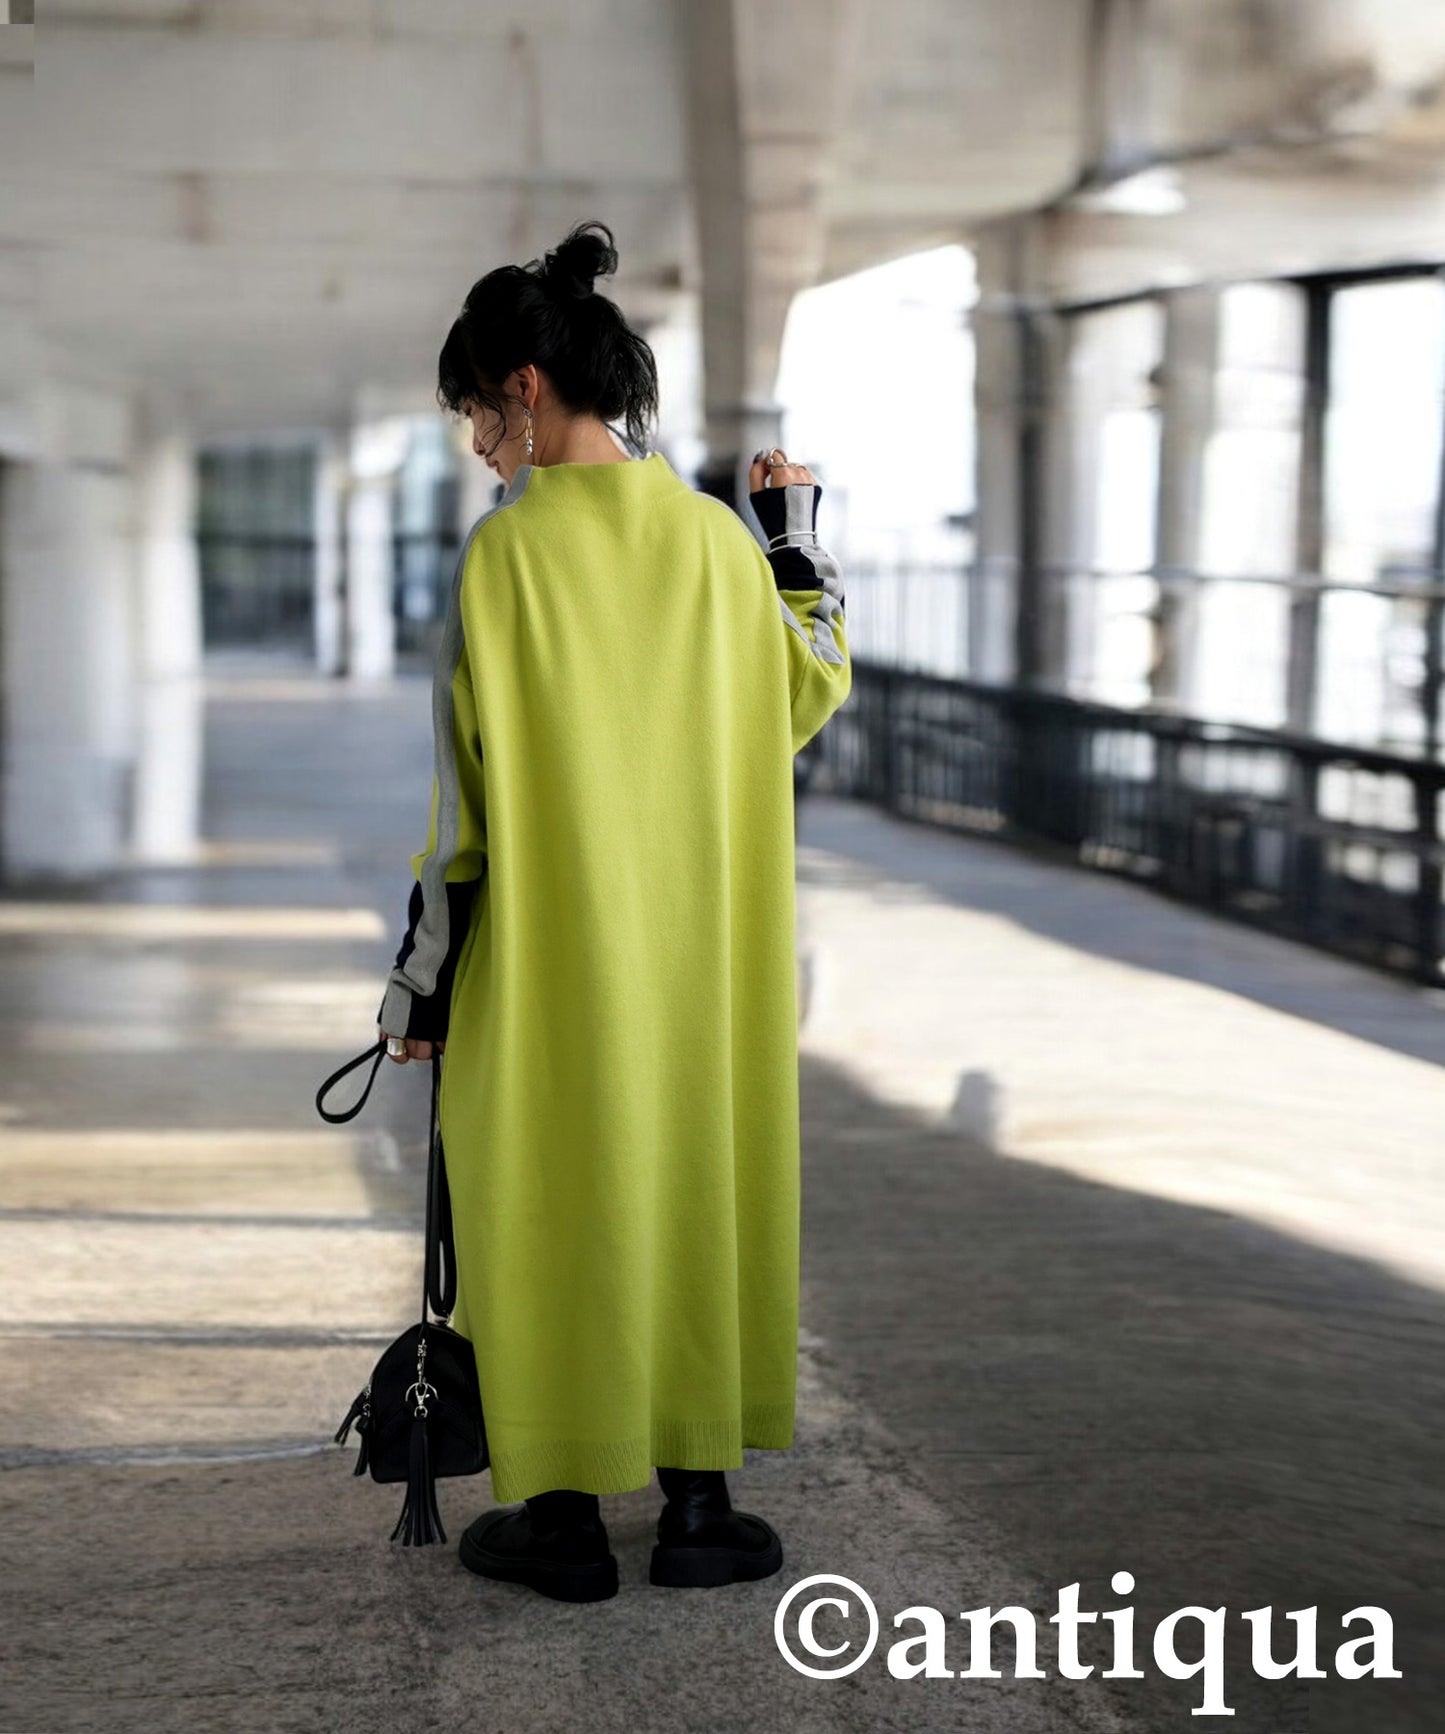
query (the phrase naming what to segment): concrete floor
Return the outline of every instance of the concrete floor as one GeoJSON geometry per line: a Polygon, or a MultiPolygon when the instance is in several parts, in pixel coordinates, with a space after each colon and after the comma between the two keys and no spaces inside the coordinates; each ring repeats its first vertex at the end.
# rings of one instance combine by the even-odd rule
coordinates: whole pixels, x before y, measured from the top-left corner
{"type": "MultiPolygon", "coordinates": [[[[573,1609],[470,1577],[448,1547],[406,1552],[385,1542],[399,1499],[351,1474],[329,1436],[378,1351],[414,1314],[426,1078],[389,1068],[363,1131],[323,1129],[309,1105],[319,1076],[366,1042],[426,815],[430,767],[422,686],[354,696],[279,675],[219,684],[210,703],[208,857],[198,867],[118,876],[97,900],[48,889],[0,903],[0,1192],[4,1625],[0,1734],[206,1730],[823,1730],[1148,1731],[1217,1725],[1241,1734],[1425,1734],[1440,1727],[1441,1366],[1445,1012],[1414,989],[1105,880],[819,798],[800,812],[800,919],[804,972],[805,1316],[799,1442],[791,1454],[753,1453],[734,1490],[785,1534],[782,1577],[713,1594],[655,1591],[645,1583],[655,1489],[603,1502],[625,1583],[617,1602],[573,1609]],[[1317,1606],[1326,1667],[1346,1609],[1376,1603],[1395,1616],[1397,1681],[1255,1682],[1242,1610],[1283,1610],[1317,1606]],[[1011,1603],[1035,1611],[1045,1678],[985,1679],[891,1677],[892,1616],[919,1604],[943,1610],[951,1669],[968,1666],[959,1611],[1011,1603]],[[772,1617],[785,1590],[811,1573],[843,1574],[870,1591],[884,1624],[878,1653],[845,1680],[804,1679],[777,1655],[772,1617]],[[1047,1615],[1075,1581],[1085,1610],[1135,1607],[1143,1679],[1060,1680],[1047,1615]],[[1147,1641],[1162,1615],[1194,1603],[1227,1609],[1228,1721],[1190,1717],[1203,1688],[1159,1674],[1147,1641]]],[[[484,1480],[441,1484],[452,1536],[488,1498],[484,1480]]],[[[825,1609],[815,1632],[830,1647],[859,1629],[825,1609]]],[[[1086,1629],[1083,1660],[1108,1663],[1086,1629]]]]}

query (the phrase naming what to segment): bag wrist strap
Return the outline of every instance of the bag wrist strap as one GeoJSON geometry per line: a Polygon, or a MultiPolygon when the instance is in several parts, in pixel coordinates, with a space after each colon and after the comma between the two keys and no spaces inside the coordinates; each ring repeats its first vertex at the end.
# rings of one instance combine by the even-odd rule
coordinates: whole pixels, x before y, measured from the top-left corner
{"type": "Polygon", "coordinates": [[[383,1035],[375,1044],[335,1071],[320,1087],[316,1096],[316,1110],[327,1123],[336,1124],[348,1122],[356,1117],[366,1105],[379,1068],[386,1051],[386,1039],[383,1035]],[[371,1070],[360,1096],[351,1107],[340,1111],[330,1111],[324,1105],[325,1098],[337,1084],[352,1072],[365,1064],[369,1059],[373,1061],[371,1070]]]}

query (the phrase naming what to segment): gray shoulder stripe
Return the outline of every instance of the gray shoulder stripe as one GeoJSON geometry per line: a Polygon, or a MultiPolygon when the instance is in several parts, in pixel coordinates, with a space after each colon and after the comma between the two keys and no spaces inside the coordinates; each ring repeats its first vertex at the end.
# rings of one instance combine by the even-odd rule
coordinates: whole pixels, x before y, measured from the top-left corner
{"type": "Polygon", "coordinates": [[[837,597],[825,590],[814,607],[812,614],[814,627],[813,646],[814,654],[823,662],[839,665],[845,664],[845,657],[837,642],[833,629],[835,624],[842,624],[844,619],[842,607],[837,597]]]}
{"type": "Polygon", "coordinates": [[[812,642],[803,626],[780,593],[778,599],[781,612],[784,623],[800,636],[807,645],[812,649],[812,642]]]}
{"type": "Polygon", "coordinates": [[[779,603],[785,623],[798,634],[813,655],[823,662],[842,665],[845,659],[833,633],[833,622],[843,620],[843,610],[835,598],[825,592],[813,609],[814,634],[811,640],[804,626],[780,593],[779,603]]]}
{"type": "Polygon", "coordinates": [[[426,997],[435,991],[438,973],[447,956],[450,942],[446,872],[458,852],[460,823],[460,792],[455,746],[452,683],[466,646],[460,601],[462,581],[471,544],[483,524],[522,496],[534,466],[521,466],[500,500],[479,517],[463,542],[456,567],[433,679],[432,706],[437,803],[435,847],[423,863],[420,879],[423,905],[414,936],[414,948],[404,964],[392,970],[382,1007],[382,1025],[389,1034],[406,1031],[412,995],[426,997]]]}

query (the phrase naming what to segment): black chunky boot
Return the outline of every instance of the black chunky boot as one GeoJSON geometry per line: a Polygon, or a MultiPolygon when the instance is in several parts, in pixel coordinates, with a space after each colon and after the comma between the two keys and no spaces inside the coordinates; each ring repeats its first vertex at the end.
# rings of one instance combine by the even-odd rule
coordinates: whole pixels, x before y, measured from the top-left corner
{"type": "Polygon", "coordinates": [[[656,1472],[667,1501],[658,1520],[658,1543],[651,1556],[650,1583],[670,1587],[709,1587],[764,1578],[782,1570],[783,1554],[779,1536],[762,1518],[732,1509],[724,1471],[659,1468],[656,1472]]]}
{"type": "Polygon", "coordinates": [[[618,1594],[617,1561],[610,1551],[606,1529],[601,1520],[597,1495],[558,1489],[529,1498],[521,1505],[488,1511],[474,1521],[463,1534],[458,1551],[463,1564],[478,1575],[502,1581],[520,1583],[554,1599],[576,1602],[600,1601],[618,1594]]]}

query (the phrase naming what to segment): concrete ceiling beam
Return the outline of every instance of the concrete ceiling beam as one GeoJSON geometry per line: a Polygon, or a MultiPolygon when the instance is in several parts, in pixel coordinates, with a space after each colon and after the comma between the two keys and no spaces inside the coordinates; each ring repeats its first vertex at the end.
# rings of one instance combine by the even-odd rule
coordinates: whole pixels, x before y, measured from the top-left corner
{"type": "Polygon", "coordinates": [[[680,0],[679,13],[687,94],[689,155],[701,288],[705,394],[705,436],[714,465],[723,471],[778,435],[778,410],[773,393],[788,308],[799,290],[816,282],[825,253],[825,188],[846,114],[849,83],[856,75],[862,0],[801,0],[783,9],[750,0],[699,7],[680,0]]]}

